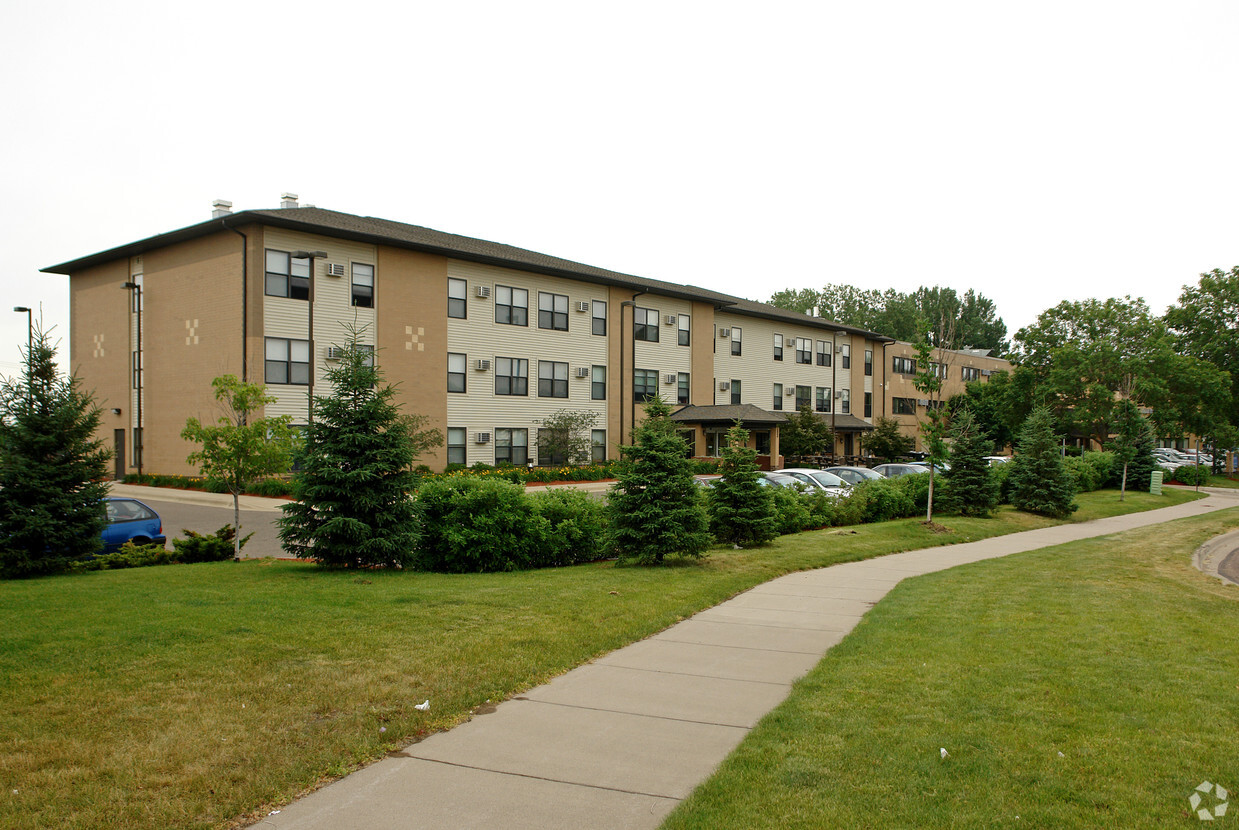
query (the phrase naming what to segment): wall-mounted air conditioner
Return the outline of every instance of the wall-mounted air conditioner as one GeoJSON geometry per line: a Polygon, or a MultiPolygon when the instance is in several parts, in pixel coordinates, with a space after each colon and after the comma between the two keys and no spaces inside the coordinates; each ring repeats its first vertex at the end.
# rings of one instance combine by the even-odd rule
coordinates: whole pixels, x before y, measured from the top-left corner
{"type": "Polygon", "coordinates": [[[478,359],[475,363],[475,369],[479,371],[486,371],[490,369],[491,363],[490,359],[478,359]]]}
{"type": "Polygon", "coordinates": [[[336,346],[327,346],[325,349],[325,358],[328,360],[338,360],[343,356],[344,350],[342,347],[336,346]]]}
{"type": "Polygon", "coordinates": [[[923,406],[927,407],[929,404],[929,399],[917,399],[916,403],[919,406],[923,406]]]}
{"type": "Polygon", "coordinates": [[[726,381],[719,382],[719,391],[728,391],[730,388],[730,382],[726,381]]]}
{"type": "Polygon", "coordinates": [[[476,296],[479,298],[489,298],[491,293],[491,288],[487,285],[478,285],[476,288],[476,296]]]}
{"type": "Polygon", "coordinates": [[[835,391],[834,396],[835,399],[842,399],[843,395],[843,391],[835,391]]]}
{"type": "Polygon", "coordinates": [[[794,385],[785,385],[785,393],[784,393],[786,397],[795,397],[795,390],[794,385]]]}
{"type": "Polygon", "coordinates": [[[576,378],[586,378],[590,376],[590,368],[585,366],[576,367],[576,378]]]}
{"type": "Polygon", "coordinates": [[[668,373],[663,375],[663,381],[665,385],[672,385],[676,383],[677,379],[677,375],[673,373],[668,373]]]}
{"type": "Polygon", "coordinates": [[[477,432],[474,437],[475,443],[480,444],[486,444],[490,442],[491,438],[491,433],[487,432],[477,432]]]}
{"type": "Polygon", "coordinates": [[[731,334],[731,328],[719,328],[718,331],[718,336],[721,338],[729,338],[731,334]]]}
{"type": "Polygon", "coordinates": [[[578,301],[575,305],[576,310],[579,312],[589,312],[589,302],[585,301],[578,301]]]}
{"type": "Polygon", "coordinates": [[[984,377],[990,377],[992,374],[992,370],[982,369],[980,374],[984,377]]]}
{"type": "Polygon", "coordinates": [[[346,266],[342,263],[326,263],[326,276],[331,277],[344,277],[346,273],[346,266]]]}
{"type": "Polygon", "coordinates": [[[843,351],[843,345],[839,345],[835,347],[835,352],[838,353],[842,353],[843,351]]]}
{"type": "Polygon", "coordinates": [[[678,321],[677,315],[665,315],[664,320],[665,325],[672,326],[677,325],[678,321]]]}

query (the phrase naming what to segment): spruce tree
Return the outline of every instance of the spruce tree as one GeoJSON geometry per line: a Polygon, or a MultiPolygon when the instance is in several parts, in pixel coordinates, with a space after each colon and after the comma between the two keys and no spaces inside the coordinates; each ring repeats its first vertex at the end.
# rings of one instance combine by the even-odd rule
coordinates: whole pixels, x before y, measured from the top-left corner
{"type": "Polygon", "coordinates": [[[723,477],[715,482],[709,493],[708,501],[711,515],[711,530],[720,541],[746,546],[763,544],[779,536],[771,490],[759,483],[760,475],[756,462],[756,450],[747,446],[749,434],[738,421],[727,433],[727,445],[722,454],[721,472],[723,477]]]}
{"type": "Polygon", "coordinates": [[[25,378],[6,378],[0,386],[0,574],[10,577],[52,573],[101,550],[101,533],[106,523],[102,499],[109,493],[105,479],[111,454],[96,434],[101,422],[100,411],[91,394],[80,389],[77,378],[58,375],[54,348],[48,342],[47,334],[39,328],[33,332],[31,348],[25,354],[25,378]]]}
{"type": "Polygon", "coordinates": [[[999,499],[999,489],[985,456],[992,452],[993,443],[976,425],[970,412],[965,409],[957,412],[952,425],[953,441],[950,458],[951,468],[944,473],[946,483],[944,503],[948,510],[964,516],[988,517],[996,507],[999,499]]]}
{"type": "Polygon", "coordinates": [[[1075,487],[1059,452],[1058,439],[1053,430],[1053,417],[1048,409],[1040,406],[1030,414],[1021,430],[1016,457],[1010,462],[1013,466],[1009,478],[1011,502],[1017,509],[1063,519],[1079,507],[1074,503],[1075,487]]]}
{"type": "Polygon", "coordinates": [[[616,485],[612,488],[609,499],[611,526],[608,547],[620,561],[646,565],[662,563],[666,555],[701,556],[711,543],[706,512],[686,454],[685,442],[678,435],[667,404],[655,396],[645,407],[646,418],[633,432],[634,445],[622,447],[616,485]]]}
{"type": "Polygon", "coordinates": [[[325,373],[333,394],[314,398],[313,422],[308,426],[298,455],[299,465],[293,479],[293,503],[283,508],[284,516],[279,520],[281,541],[287,553],[335,567],[404,566],[412,560],[421,533],[412,494],[418,480],[411,469],[420,450],[442,442],[437,430],[420,430],[421,419],[402,416],[392,400],[396,389],[383,383],[372,352],[359,346],[355,332],[336,365],[325,373]]]}

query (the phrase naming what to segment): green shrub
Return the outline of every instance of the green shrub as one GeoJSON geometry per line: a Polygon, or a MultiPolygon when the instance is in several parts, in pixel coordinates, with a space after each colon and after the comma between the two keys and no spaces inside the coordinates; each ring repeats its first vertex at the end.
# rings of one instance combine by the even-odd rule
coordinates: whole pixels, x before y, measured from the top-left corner
{"type": "Polygon", "coordinates": [[[1011,496],[1010,477],[1013,466],[1012,462],[995,464],[991,469],[991,473],[999,489],[999,504],[1009,504],[1011,496]]]}
{"type": "MultiPolygon", "coordinates": [[[[1108,486],[1113,479],[1116,457],[1113,452],[1106,451],[1102,452],[1094,451],[1087,451],[1082,454],[1082,460],[1093,468],[1099,482],[1097,489],[1108,486]]],[[[1121,466],[1119,472],[1121,477],[1121,466]]]]}
{"type": "Polygon", "coordinates": [[[859,485],[850,488],[846,496],[834,500],[833,509],[832,526],[844,526],[861,524],[867,521],[866,514],[869,508],[870,493],[871,487],[859,485]]]}
{"type": "Polygon", "coordinates": [[[280,478],[266,478],[254,482],[249,485],[247,492],[254,495],[270,497],[283,497],[291,495],[291,483],[287,480],[280,478]]]}
{"type": "Polygon", "coordinates": [[[108,554],[103,554],[90,559],[74,563],[69,570],[73,572],[118,569],[174,564],[176,560],[175,553],[166,550],[158,544],[136,545],[129,540],[118,551],[108,554]]]}
{"type": "MultiPolygon", "coordinates": [[[[911,483],[901,484],[904,479],[923,477],[922,476],[903,476],[892,479],[874,480],[867,481],[855,486],[849,500],[856,499],[860,514],[858,523],[880,522],[914,515],[918,509],[915,500],[909,491],[920,490],[911,483]]],[[[928,489],[927,474],[924,491],[927,499],[928,489]]]]}
{"type": "Polygon", "coordinates": [[[809,518],[805,529],[813,529],[829,527],[837,523],[838,503],[846,500],[828,494],[817,488],[805,492],[802,496],[803,501],[809,513],[809,518]]]}
{"type": "Polygon", "coordinates": [[[586,492],[569,488],[556,488],[527,497],[533,506],[534,512],[547,522],[547,536],[532,557],[532,566],[537,567],[560,566],[592,561],[602,558],[606,529],[606,507],[603,501],[592,497],[586,492]]]}
{"type": "Polygon", "coordinates": [[[1191,486],[1204,485],[1208,483],[1210,472],[1210,467],[1203,465],[1199,467],[1189,464],[1177,467],[1171,474],[1170,479],[1174,482],[1191,486]]]}
{"type": "Polygon", "coordinates": [[[1101,482],[1098,478],[1096,469],[1079,456],[1068,456],[1063,459],[1064,465],[1075,487],[1075,492],[1088,492],[1098,489],[1101,482]]]}
{"type": "MultiPolygon", "coordinates": [[[[186,535],[186,539],[173,539],[172,544],[176,560],[187,564],[228,560],[234,558],[234,541],[237,531],[229,524],[221,528],[211,535],[205,535],[186,529],[181,530],[186,535]]],[[[243,548],[253,535],[251,532],[240,540],[239,548],[243,548]]]]}
{"type": "Polygon", "coordinates": [[[810,512],[807,501],[803,495],[794,488],[772,487],[771,489],[775,510],[776,526],[781,535],[796,533],[810,526],[810,512]]]}
{"type": "MultiPolygon", "coordinates": [[[[927,512],[930,476],[927,472],[922,473],[900,476],[887,480],[910,500],[913,506],[912,511],[906,515],[914,515],[927,512]]],[[[941,476],[935,475],[935,487],[940,486],[941,476]]]]}
{"type": "Polygon", "coordinates": [[[506,571],[534,567],[549,539],[550,520],[536,511],[521,486],[493,477],[459,476],[424,481],[416,494],[423,521],[423,535],[412,566],[421,570],[456,573],[506,571]]]}

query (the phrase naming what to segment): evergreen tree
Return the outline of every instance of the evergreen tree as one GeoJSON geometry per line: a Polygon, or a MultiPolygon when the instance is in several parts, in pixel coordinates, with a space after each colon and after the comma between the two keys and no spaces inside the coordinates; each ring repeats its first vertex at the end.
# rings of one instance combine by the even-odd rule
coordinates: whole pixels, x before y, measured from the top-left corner
{"type": "Polygon", "coordinates": [[[805,404],[797,413],[787,416],[787,420],[780,428],[780,451],[786,458],[796,458],[824,454],[833,447],[833,435],[828,423],[816,414],[805,404]]]}
{"type": "Polygon", "coordinates": [[[101,533],[107,521],[101,500],[107,495],[107,463],[111,453],[96,435],[102,419],[92,394],[81,390],[76,377],[59,377],[48,335],[40,328],[33,332],[31,348],[25,353],[26,375],[24,379],[6,378],[0,386],[0,574],[9,577],[52,573],[101,550],[101,533]]]}
{"type": "Polygon", "coordinates": [[[760,475],[756,462],[756,450],[747,446],[749,434],[738,421],[727,433],[727,446],[723,451],[720,469],[723,477],[715,482],[709,493],[709,503],[712,531],[719,540],[744,546],[763,544],[779,536],[771,490],[759,483],[760,475]]]}
{"type": "Polygon", "coordinates": [[[946,480],[946,504],[948,509],[961,515],[988,517],[998,505],[999,489],[985,456],[992,452],[993,445],[988,436],[977,427],[970,412],[965,409],[956,414],[952,427],[953,441],[951,453],[951,468],[943,474],[946,480]]]}
{"type": "Polygon", "coordinates": [[[417,480],[411,469],[420,451],[443,442],[438,430],[423,430],[420,416],[402,416],[393,401],[394,387],[382,383],[382,375],[374,363],[374,352],[359,346],[355,332],[336,365],[325,373],[334,394],[314,398],[313,418],[298,454],[299,468],[293,479],[293,504],[284,507],[284,516],[279,520],[281,542],[288,553],[327,565],[341,567],[402,566],[412,561],[420,534],[419,521],[411,495],[417,480]]]}
{"type": "Polygon", "coordinates": [[[892,462],[904,457],[911,451],[914,445],[914,439],[910,436],[905,435],[901,430],[898,422],[892,418],[886,417],[879,417],[875,422],[875,429],[863,439],[863,446],[873,454],[881,463],[892,462]]]}
{"type": "Polygon", "coordinates": [[[1079,507],[1074,503],[1075,487],[1059,452],[1058,439],[1053,430],[1053,416],[1047,408],[1039,407],[1031,413],[1021,430],[1017,456],[1010,462],[1013,466],[1009,478],[1011,502],[1018,510],[1064,519],[1079,507]]]}
{"type": "Polygon", "coordinates": [[[200,472],[208,481],[221,486],[234,497],[234,558],[239,558],[242,543],[239,497],[247,485],[261,477],[286,473],[290,468],[294,441],[290,415],[260,418],[255,415],[264,405],[276,402],[277,398],[267,395],[262,384],[244,383],[233,375],[224,375],[211,381],[222,412],[216,424],[202,424],[196,417],[189,418],[181,434],[183,439],[200,444],[200,448],[188,455],[187,462],[199,465],[200,472]]]}
{"type": "Polygon", "coordinates": [[[668,553],[699,558],[711,543],[706,512],[686,454],[685,442],[678,435],[667,404],[655,396],[645,406],[646,419],[633,430],[634,445],[621,447],[621,459],[617,472],[618,481],[611,491],[608,503],[612,518],[608,547],[620,561],[646,565],[661,563],[668,553]]]}

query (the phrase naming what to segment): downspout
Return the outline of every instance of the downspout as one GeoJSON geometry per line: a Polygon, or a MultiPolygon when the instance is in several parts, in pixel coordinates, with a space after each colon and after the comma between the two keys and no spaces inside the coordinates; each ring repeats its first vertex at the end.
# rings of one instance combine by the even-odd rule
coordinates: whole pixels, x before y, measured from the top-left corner
{"type": "MultiPolygon", "coordinates": [[[[641,291],[634,294],[629,301],[622,301],[620,309],[620,323],[621,329],[620,336],[623,337],[623,307],[632,307],[632,313],[631,348],[634,378],[630,393],[630,415],[629,424],[630,430],[629,439],[630,443],[634,442],[633,433],[635,426],[635,349],[636,342],[635,325],[635,302],[638,297],[648,292],[641,291]]],[[[620,371],[620,380],[621,386],[620,395],[621,433],[620,438],[622,443],[623,433],[623,402],[624,372],[624,342],[621,338],[620,371]]]]}
{"type": "Polygon", "coordinates": [[[243,384],[248,382],[248,363],[247,344],[248,322],[248,235],[228,225],[225,218],[221,218],[221,224],[223,228],[230,230],[243,238],[242,260],[242,379],[243,384]]]}
{"type": "Polygon", "coordinates": [[[887,364],[885,359],[886,355],[886,350],[891,341],[884,341],[882,344],[882,398],[881,417],[887,417],[886,407],[887,393],[887,364]]]}

